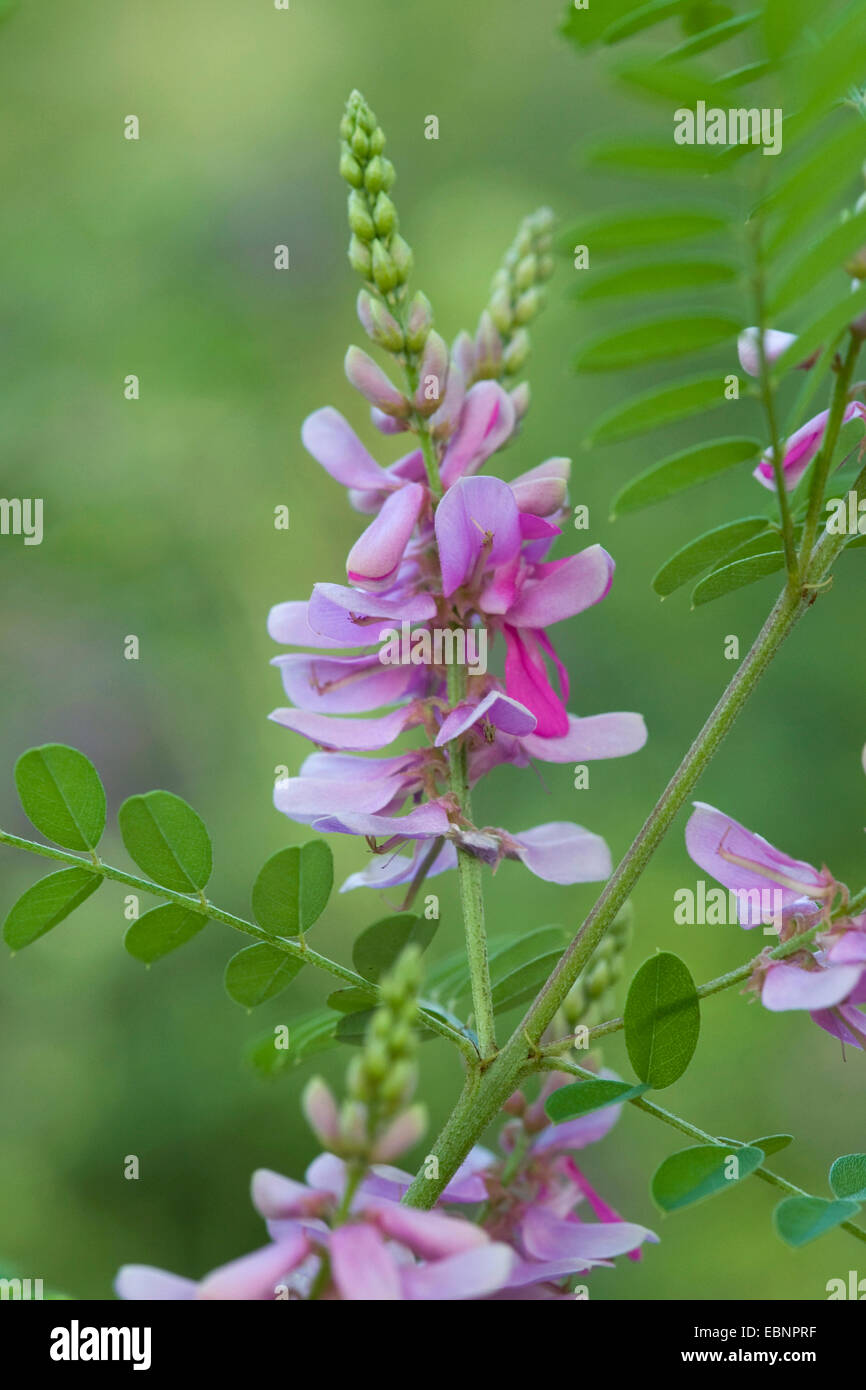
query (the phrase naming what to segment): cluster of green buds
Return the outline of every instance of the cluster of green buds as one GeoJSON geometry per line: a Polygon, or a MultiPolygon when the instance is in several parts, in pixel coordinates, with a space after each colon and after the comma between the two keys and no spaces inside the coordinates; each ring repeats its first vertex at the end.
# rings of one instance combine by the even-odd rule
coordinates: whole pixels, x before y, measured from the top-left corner
{"type": "Polygon", "coordinates": [[[548,208],[541,208],[523,220],[516,236],[493,280],[490,299],[480,318],[474,346],[474,379],[508,379],[522,370],[531,348],[527,326],[543,307],[545,296],[543,285],[553,273],[553,214],[548,208]]]}
{"type": "Polygon", "coordinates": [[[368,1024],[360,1052],[352,1060],[347,1070],[345,1102],[339,1107],[323,1078],[313,1078],[304,1091],[303,1106],[309,1123],[325,1147],[355,1165],[391,1162],[420,1139],[427,1125],[424,1105],[411,1103],[417,1082],[416,1052],[418,1043],[415,1027],[421,978],[419,949],[411,945],[404,950],[390,973],[379,982],[380,999],[368,1024]]]}
{"type": "Polygon", "coordinates": [[[394,165],[384,154],[385,136],[372,111],[360,93],[356,90],[350,94],[340,128],[341,142],[340,173],[349,185],[348,214],[351,233],[349,260],[354,269],[383,296],[397,301],[403,298],[412,263],[411,249],[399,233],[396,207],[390,196],[395,177],[394,165]]]}
{"type": "Polygon", "coordinates": [[[631,904],[626,902],[597,948],[583,973],[565,1000],[562,1011],[568,1031],[572,1035],[581,1026],[590,1028],[615,1015],[617,1006],[617,987],[625,969],[625,956],[632,939],[633,915],[631,904]]]}

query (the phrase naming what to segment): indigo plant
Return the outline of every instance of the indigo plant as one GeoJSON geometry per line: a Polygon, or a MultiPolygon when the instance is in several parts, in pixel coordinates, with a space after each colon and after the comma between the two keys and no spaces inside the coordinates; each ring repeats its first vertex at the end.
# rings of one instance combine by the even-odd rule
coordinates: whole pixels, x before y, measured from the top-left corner
{"type": "MultiPolygon", "coordinates": [[[[123,843],[140,874],[106,864],[99,854],[107,803],[99,775],[85,754],[55,742],[23,753],[14,771],[23,809],[49,845],[0,831],[0,842],[57,864],[8,911],[3,938],[17,952],[53,929],[109,880],[159,900],[127,929],[126,951],[150,966],[216,921],[251,939],[225,965],[227,994],[248,1011],[288,989],[303,968],[332,977],[328,1005],[253,1043],[253,1064],[273,1076],[342,1043],[350,1057],[340,1092],[314,1074],[303,1094],[304,1115],[323,1150],[301,1179],[265,1169],[252,1176],[252,1200],[267,1229],[261,1248],[196,1279],[130,1263],[116,1277],[121,1299],[581,1299],[591,1296],[591,1270],[616,1258],[658,1260],[659,1233],[619,1215],[630,1195],[598,1193],[578,1164],[580,1149],[607,1140],[626,1104],[688,1139],[651,1175],[651,1196],[663,1216],[724,1193],[751,1177],[776,1190],[775,1233],[797,1247],[836,1227],[865,1242],[866,1153],[842,1154],[829,1170],[829,1192],[801,1190],[769,1165],[793,1136],[721,1137],[664,1108],[654,1094],[676,1083],[696,1057],[702,1012],[720,992],[740,987],[770,1012],[805,1010],[840,1054],[866,1048],[866,889],[778,848],[727,813],[696,801],[685,827],[685,853],[716,885],[706,897],[753,936],[724,975],[697,986],[686,963],[667,950],[649,954],[617,1003],[628,947],[645,933],[630,900],[656,850],[787,636],[821,604],[842,553],[866,544],[865,383],[856,374],[866,327],[866,218],[862,7],[840,4],[803,24],[799,5],[771,0],[746,15],[725,4],[569,5],[563,31],[578,48],[607,48],[614,75],[667,122],[662,134],[613,139],[589,151],[588,165],[702,188],[701,201],[665,197],[583,220],[564,238],[547,208],[525,217],[494,276],[476,327],[447,342],[414,275],[383,128],[362,94],[351,92],[340,128],[339,171],[348,188],[349,263],[358,277],[357,317],[368,343],[347,348],[344,373],[369,407],[372,446],[330,405],[303,421],[302,444],[362,518],[342,576],[318,575],[309,597],[277,601],[267,621],[286,701],[270,717],[313,746],[297,774],[276,780],[274,807],[306,836],[266,861],[253,884],[249,919],[221,909],[205,896],[213,862],[210,835],[196,810],[164,789],[129,796],[117,812],[123,843]],[[526,459],[521,441],[531,340],[564,246],[573,260],[580,311],[628,301],[615,327],[579,346],[577,371],[618,373],[723,348],[726,363],[620,401],[591,428],[594,459],[608,442],[645,438],[677,421],[723,410],[762,421],[757,431],[712,436],[643,470],[612,501],[619,517],[737,468],[754,474],[754,509],[684,543],[652,580],[662,598],[692,583],[695,609],[776,574],[782,586],[751,647],[618,864],[600,834],[565,819],[531,826],[479,825],[472,806],[476,784],[504,764],[518,780],[537,762],[561,768],[638,754],[648,733],[639,712],[585,712],[557,650],[557,629],[607,598],[615,581],[614,559],[597,543],[573,551],[568,458],[526,459]],[[603,884],[582,923],[508,932],[487,922],[484,883],[505,858],[551,884],[603,884]],[[342,885],[364,918],[369,890],[387,893],[391,913],[357,933],[350,965],[321,955],[310,942],[335,886],[329,835],[354,837],[358,867],[342,885]],[[419,1079],[419,1044],[433,1035],[450,1043],[463,1083],[442,1133],[431,1137],[419,1079]],[[464,941],[428,969],[425,953],[440,926],[431,880],[456,873],[464,941]],[[602,1040],[622,1030],[633,1076],[619,1077],[603,1064],[602,1040]],[[638,296],[680,296],[686,308],[632,318],[638,296]],[[410,1150],[427,1151],[413,1172],[394,1165],[410,1150]],[[747,60],[709,65],[731,43],[747,60]],[[509,1033],[500,1016],[520,1007],[509,1033]]],[[[640,702],[640,685],[623,662],[622,703],[640,702]]]]}

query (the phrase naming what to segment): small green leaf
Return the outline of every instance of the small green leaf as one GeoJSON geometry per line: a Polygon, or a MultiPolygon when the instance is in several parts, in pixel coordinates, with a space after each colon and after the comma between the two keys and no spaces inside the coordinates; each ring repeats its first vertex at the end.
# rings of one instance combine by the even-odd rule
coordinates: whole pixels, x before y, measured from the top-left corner
{"type": "Polygon", "coordinates": [[[240,951],[231,958],[226,967],[224,981],[226,990],[232,999],[246,1008],[253,1008],[278,994],[292,981],[302,968],[303,962],[266,943],[256,943],[240,951]]]}
{"type": "MultiPolygon", "coordinates": [[[[494,1012],[502,1012],[532,997],[557,963],[568,942],[561,926],[546,926],[532,931],[492,951],[490,955],[490,971],[494,1012]]],[[[465,1003],[471,1003],[471,988],[467,982],[460,999],[465,1003]]]]}
{"type": "Polygon", "coordinates": [[[618,139],[601,142],[588,150],[584,162],[589,167],[614,168],[630,172],[670,173],[682,178],[712,172],[716,163],[715,154],[700,146],[677,146],[668,138],[664,140],[618,139]]]}
{"type": "Polygon", "coordinates": [[[735,338],[740,326],[740,319],[719,314],[689,314],[638,322],[625,329],[599,337],[580,350],[574,360],[574,368],[579,372],[599,372],[619,370],[691,354],[735,338]]]}
{"type": "Polygon", "coordinates": [[[326,1000],[328,1007],[341,1014],[346,1014],[370,1009],[371,1003],[375,1003],[375,992],[371,990],[365,990],[354,986],[337,990],[331,993],[326,1000]]]}
{"type": "Polygon", "coordinates": [[[745,587],[784,568],[784,556],[781,550],[773,551],[737,561],[714,571],[697,585],[692,595],[692,606],[696,607],[714,600],[740,588],[745,587]]]}
{"type": "Polygon", "coordinates": [[[494,1013],[503,1012],[533,998],[541,986],[557,965],[562,955],[562,947],[536,957],[496,983],[492,991],[492,998],[494,1013]]]}
{"type": "Polygon", "coordinates": [[[422,951],[426,950],[433,938],[438,926],[438,921],[425,919],[410,913],[401,913],[379,920],[366,929],[356,938],[352,950],[352,957],[355,968],[364,978],[376,983],[391,969],[407,945],[412,944],[418,945],[422,951]]]}
{"type": "Polygon", "coordinates": [[[613,516],[620,516],[666,499],[670,496],[703,482],[745,462],[755,460],[760,450],[759,442],[751,438],[732,437],[690,447],[666,459],[650,468],[626,485],[614,500],[612,506],[613,516]]]}
{"type": "Polygon", "coordinates": [[[866,209],[835,226],[815,243],[809,245],[783,273],[770,299],[770,309],[775,316],[814,288],[826,274],[834,270],[842,274],[845,262],[866,243],[866,209]]]}
{"type": "Polygon", "coordinates": [[[98,845],[105,826],[106,812],[105,793],[99,776],[90,760],[76,749],[60,744],[47,744],[27,751],[18,759],[15,769],[15,779],[23,808],[35,827],[56,843],[71,850],[92,850],[98,845]]]}
{"type": "Polygon", "coordinates": [[[684,41],[679,45],[665,54],[663,61],[679,61],[718,46],[729,41],[751,26],[763,12],[759,9],[739,16],[734,16],[703,30],[684,41]]]}
{"type": "Polygon", "coordinates": [[[206,827],[197,813],[181,798],[166,791],[159,790],[128,798],[120,807],[118,818],[124,845],[132,858],[144,872],[158,883],[173,890],[187,893],[204,888],[212,872],[212,847],[206,827]]]}
{"type": "Polygon", "coordinates": [[[674,1083],[687,1069],[696,1048],[700,1029],[700,1004],[692,976],[682,960],[671,952],[658,952],[641,966],[631,982],[624,1011],[625,1042],[630,1061],[640,1079],[656,1089],[662,1089],[674,1083]]]}
{"type": "Polygon", "coordinates": [[[575,296],[580,302],[626,296],[662,294],[720,284],[736,279],[738,272],[736,267],[728,262],[681,259],[676,261],[642,261],[604,273],[589,272],[581,277],[575,296]]]}
{"type": "Polygon", "coordinates": [[[768,530],[767,517],[753,516],[722,525],[701,535],[678,551],[662,566],[653,579],[652,584],[655,591],[664,598],[681,586],[724,558],[745,541],[768,530]]]}
{"type": "Polygon", "coordinates": [[[252,907],[257,922],[272,934],[292,936],[308,931],[320,916],[327,904],[333,884],[333,857],[329,847],[323,840],[313,840],[301,846],[293,846],[277,852],[263,865],[252,890],[252,907]]]}
{"type": "Polygon", "coordinates": [[[623,16],[618,16],[602,33],[602,42],[607,45],[613,45],[668,19],[687,8],[688,0],[648,0],[648,3],[630,6],[628,12],[623,16]]]}
{"type": "Polygon", "coordinates": [[[605,215],[577,224],[567,235],[568,246],[587,245],[596,259],[614,253],[656,245],[666,247],[675,242],[716,233],[727,227],[728,221],[716,211],[662,205],[655,207],[636,207],[625,214],[605,215]]]}
{"type": "Polygon", "coordinates": [[[699,1145],[678,1152],[665,1159],[654,1175],[651,1184],[652,1198],[661,1210],[668,1213],[687,1207],[734,1186],[762,1165],[765,1156],[761,1150],[750,1146],[740,1147],[727,1151],[719,1145],[699,1145]]]}
{"type": "Polygon", "coordinates": [[[773,1214],[773,1221],[777,1234],[788,1245],[797,1248],[810,1242],[857,1214],[860,1209],[858,1202],[850,1200],[830,1200],[813,1197],[790,1197],[779,1203],[773,1214]]]}
{"type": "Polygon", "coordinates": [[[632,398],[608,411],[600,418],[590,432],[589,441],[594,444],[615,442],[721,406],[725,403],[718,373],[712,375],[685,379],[671,386],[656,388],[632,398]]]}
{"type": "Polygon", "coordinates": [[[276,1025],[274,1029],[254,1040],[247,1050],[247,1060],[262,1075],[271,1077],[292,1069],[308,1057],[335,1046],[336,1042],[335,1031],[339,1016],[327,1010],[318,1010],[292,1020],[288,1025],[276,1025]]]}
{"type": "Polygon", "coordinates": [[[794,1136],[787,1134],[774,1134],[749,1141],[749,1146],[761,1149],[766,1158],[788,1147],[794,1141],[794,1136]]]}
{"type": "Polygon", "coordinates": [[[613,1104],[622,1103],[645,1093],[650,1088],[645,1084],[634,1086],[614,1080],[600,1079],[579,1082],[559,1088],[550,1095],[545,1103],[545,1112],[554,1124],[562,1123],[613,1104]]]}
{"type": "Polygon", "coordinates": [[[124,937],[124,945],[129,954],[140,961],[149,964],[176,949],[190,940],[202,930],[207,920],[203,913],[194,912],[176,903],[167,903],[148,911],[130,925],[124,937]]]}
{"type": "Polygon", "coordinates": [[[83,868],[74,867],[62,870],[43,878],[25,892],[12,907],[4,923],[3,936],[6,943],[13,951],[24,947],[53,928],[91,895],[102,882],[101,876],[83,868]]]}
{"type": "Polygon", "coordinates": [[[842,1156],[836,1159],[830,1168],[829,1179],[830,1186],[836,1198],[860,1201],[866,1200],[866,1154],[855,1153],[842,1156]]]}

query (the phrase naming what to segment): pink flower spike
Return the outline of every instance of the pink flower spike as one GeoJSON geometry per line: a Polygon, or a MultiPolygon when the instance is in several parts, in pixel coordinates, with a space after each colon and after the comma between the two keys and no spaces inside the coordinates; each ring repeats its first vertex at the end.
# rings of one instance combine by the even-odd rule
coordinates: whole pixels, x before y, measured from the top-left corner
{"type": "Polygon", "coordinates": [[[466,395],[457,429],[449,444],[442,461],[440,475],[444,487],[448,488],[465,474],[474,473],[489,456],[499,448],[512,433],[515,425],[515,409],[508,393],[494,381],[481,381],[472,387],[466,395]]]}
{"type": "Polygon", "coordinates": [[[426,491],[419,483],[409,483],[387,499],[379,514],[352,547],[347,560],[347,573],[350,581],[361,584],[382,583],[393,575],[404,553],[426,499],[426,491]]]}

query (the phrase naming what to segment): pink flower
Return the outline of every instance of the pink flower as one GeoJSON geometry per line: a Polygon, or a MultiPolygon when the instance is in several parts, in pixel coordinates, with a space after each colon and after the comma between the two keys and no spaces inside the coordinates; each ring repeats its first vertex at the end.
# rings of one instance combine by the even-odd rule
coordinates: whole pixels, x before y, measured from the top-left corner
{"type": "MultiPolygon", "coordinates": [[[[783,448],[783,472],[786,491],[793,490],[821,448],[829,419],[830,410],[826,410],[811,419],[785,441],[783,448]]],[[[775,484],[771,449],[764,454],[753,475],[761,485],[775,492],[775,484]]],[[[860,401],[853,401],[845,409],[842,423],[846,424],[855,419],[866,420],[866,407],[860,401]]]]}

